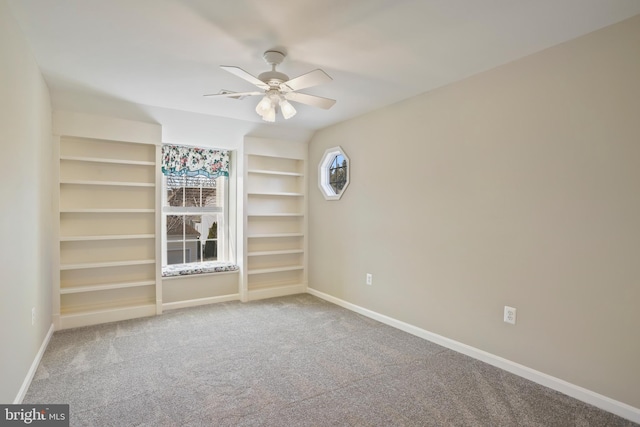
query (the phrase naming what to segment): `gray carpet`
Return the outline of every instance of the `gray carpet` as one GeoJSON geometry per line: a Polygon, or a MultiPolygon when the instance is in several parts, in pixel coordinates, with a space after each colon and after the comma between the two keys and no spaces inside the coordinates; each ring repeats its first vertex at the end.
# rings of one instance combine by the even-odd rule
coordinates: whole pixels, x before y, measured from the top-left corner
{"type": "Polygon", "coordinates": [[[104,426],[510,426],[629,426],[633,423],[506,372],[308,295],[298,295],[246,303],[232,302],[172,311],[160,316],[55,332],[23,403],[70,403],[71,425],[104,426]]]}

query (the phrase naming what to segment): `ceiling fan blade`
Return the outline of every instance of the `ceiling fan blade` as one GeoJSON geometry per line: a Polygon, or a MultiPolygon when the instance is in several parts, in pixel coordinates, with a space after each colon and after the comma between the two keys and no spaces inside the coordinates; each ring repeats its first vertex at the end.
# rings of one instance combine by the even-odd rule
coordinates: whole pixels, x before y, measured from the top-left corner
{"type": "Polygon", "coordinates": [[[209,97],[228,97],[237,99],[241,99],[247,96],[262,95],[264,95],[264,92],[260,92],[256,91],[252,92],[235,92],[227,90],[221,90],[219,93],[215,94],[206,94],[202,96],[209,97]]]}
{"type": "Polygon", "coordinates": [[[324,109],[329,109],[335,104],[336,100],[331,99],[302,93],[290,92],[283,95],[288,100],[312,106],[324,109]]]}
{"type": "Polygon", "coordinates": [[[292,79],[285,82],[282,85],[286,87],[282,89],[289,89],[293,91],[299,90],[315,86],[332,81],[333,79],[327,74],[323,70],[317,69],[292,79]]]}
{"type": "Polygon", "coordinates": [[[249,73],[238,67],[232,66],[219,66],[223,69],[261,88],[266,90],[269,89],[269,86],[254,76],[249,73]]]}

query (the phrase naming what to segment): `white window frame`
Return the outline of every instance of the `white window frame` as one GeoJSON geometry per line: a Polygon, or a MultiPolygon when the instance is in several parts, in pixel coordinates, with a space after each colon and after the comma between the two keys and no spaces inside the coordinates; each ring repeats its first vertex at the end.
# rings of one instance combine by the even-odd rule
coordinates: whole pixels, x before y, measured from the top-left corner
{"type": "MultiPolygon", "coordinates": [[[[229,255],[228,233],[229,215],[229,199],[228,194],[229,178],[225,176],[221,176],[215,179],[216,183],[216,199],[219,201],[216,207],[192,207],[168,206],[167,195],[166,176],[163,175],[162,184],[162,203],[161,226],[162,234],[161,238],[162,250],[162,267],[167,266],[168,258],[167,216],[176,215],[190,215],[194,216],[203,215],[212,215],[216,216],[217,224],[217,261],[229,261],[229,255]]],[[[201,260],[187,263],[196,265],[205,261],[201,260]]]]}
{"type": "Polygon", "coordinates": [[[340,146],[336,146],[326,150],[318,167],[318,186],[323,195],[326,200],[339,200],[345,192],[349,184],[350,167],[351,167],[349,158],[340,146]],[[347,165],[346,170],[346,181],[340,193],[336,193],[332,186],[330,184],[330,166],[338,155],[344,156],[347,165]]]}

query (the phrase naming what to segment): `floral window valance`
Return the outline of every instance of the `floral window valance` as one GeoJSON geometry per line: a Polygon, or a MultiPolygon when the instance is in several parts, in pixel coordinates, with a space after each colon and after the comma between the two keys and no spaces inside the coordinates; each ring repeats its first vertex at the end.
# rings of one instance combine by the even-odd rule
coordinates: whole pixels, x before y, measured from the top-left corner
{"type": "Polygon", "coordinates": [[[163,174],[168,175],[194,176],[203,175],[210,178],[216,178],[220,176],[229,176],[229,152],[225,150],[218,150],[202,148],[170,145],[162,145],[162,170],[163,174]]]}

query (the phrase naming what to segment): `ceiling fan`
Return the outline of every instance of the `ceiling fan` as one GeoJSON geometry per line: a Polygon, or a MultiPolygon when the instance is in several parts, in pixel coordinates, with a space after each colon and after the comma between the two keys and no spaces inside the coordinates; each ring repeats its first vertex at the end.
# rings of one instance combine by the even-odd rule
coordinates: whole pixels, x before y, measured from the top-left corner
{"type": "Polygon", "coordinates": [[[266,122],[275,122],[276,108],[279,108],[284,118],[289,119],[295,115],[296,111],[289,101],[295,102],[325,109],[329,109],[335,104],[335,100],[299,92],[297,91],[333,81],[331,77],[319,68],[290,80],[287,75],[276,70],[276,66],[282,62],[286,55],[282,52],[275,50],[269,50],[264,53],[263,58],[272,67],[271,71],[262,72],[257,78],[239,67],[231,66],[221,66],[221,68],[257,86],[262,91],[242,92],[235,92],[227,90],[223,90],[216,94],[206,94],[207,97],[226,97],[241,99],[247,96],[263,95],[262,100],[256,105],[256,111],[266,122]]]}

